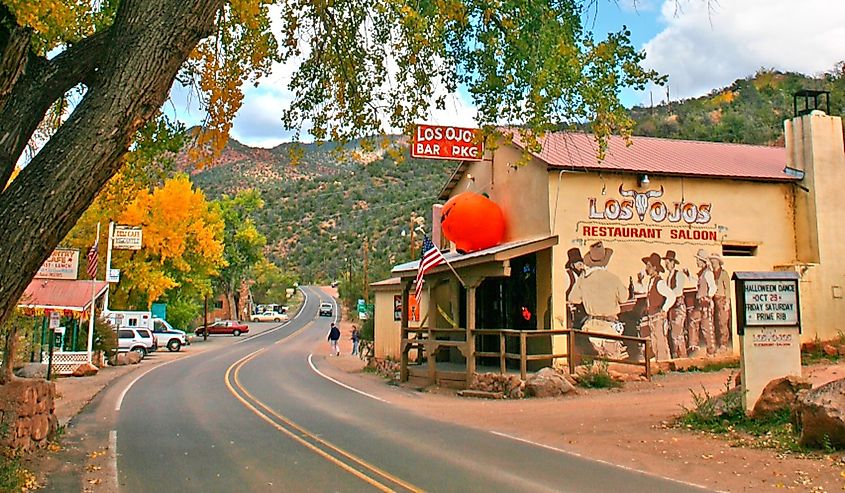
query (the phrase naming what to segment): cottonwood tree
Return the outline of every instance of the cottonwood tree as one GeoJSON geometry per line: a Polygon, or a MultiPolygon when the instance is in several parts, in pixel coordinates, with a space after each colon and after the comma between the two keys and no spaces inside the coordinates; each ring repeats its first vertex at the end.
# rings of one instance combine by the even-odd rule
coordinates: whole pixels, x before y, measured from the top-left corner
{"type": "Polygon", "coordinates": [[[277,62],[298,64],[289,84],[295,98],[281,118],[290,129],[304,129],[317,138],[342,140],[395,128],[404,129],[425,115],[432,101],[443,107],[445,93],[464,86],[478,108],[481,125],[514,124],[539,132],[567,124],[589,121],[601,144],[611,132],[629,133],[631,125],[619,100],[620,88],[656,81],[657,75],[640,67],[643,56],[632,48],[625,28],[597,41],[582,23],[582,0],[442,0],[434,2],[409,0],[129,0],[0,0],[0,182],[6,183],[31,137],[46,114],[74,88],[84,91],[82,97],[13,182],[0,195],[0,322],[6,319],[43,260],[65,236],[111,176],[117,172],[140,127],[157,115],[175,79],[197,88],[209,117],[197,144],[196,159],[205,159],[221,148],[242,99],[241,85],[256,82],[277,62]],[[271,11],[280,35],[278,42],[271,32],[271,11]]]}

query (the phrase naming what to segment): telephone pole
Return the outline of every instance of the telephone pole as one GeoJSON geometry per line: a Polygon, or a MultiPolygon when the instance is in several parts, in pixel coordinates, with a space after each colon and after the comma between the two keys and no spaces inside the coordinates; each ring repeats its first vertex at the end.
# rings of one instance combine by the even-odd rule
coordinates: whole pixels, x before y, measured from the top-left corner
{"type": "Polygon", "coordinates": [[[368,238],[364,238],[364,249],[363,272],[363,290],[365,302],[367,304],[369,300],[368,295],[368,238]]]}

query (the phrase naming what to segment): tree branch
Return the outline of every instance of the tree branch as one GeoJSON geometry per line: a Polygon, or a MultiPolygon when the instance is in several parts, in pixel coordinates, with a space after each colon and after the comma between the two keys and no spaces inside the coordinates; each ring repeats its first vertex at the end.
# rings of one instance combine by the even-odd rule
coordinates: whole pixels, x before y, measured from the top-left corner
{"type": "Polygon", "coordinates": [[[4,4],[0,4],[0,107],[2,107],[8,98],[13,87],[23,72],[27,57],[30,52],[29,48],[32,34],[32,30],[18,25],[16,20],[9,9],[4,4]]]}
{"type": "Polygon", "coordinates": [[[118,170],[137,130],[156,113],[165,100],[178,70],[201,39],[212,32],[215,14],[224,5],[224,0],[122,0],[102,50],[96,50],[99,59],[96,74],[88,83],[88,91],[68,119],[0,197],[0,280],[0,323],[6,320],[41,264],[65,236],[94,199],[101,188],[118,170]]]}
{"type": "Polygon", "coordinates": [[[0,112],[0,183],[6,185],[15,165],[26,145],[51,105],[77,84],[85,82],[103,60],[106,43],[108,36],[108,30],[104,30],[70,47],[50,61],[45,58],[31,54],[28,58],[23,76],[17,81],[6,104],[0,112]]]}

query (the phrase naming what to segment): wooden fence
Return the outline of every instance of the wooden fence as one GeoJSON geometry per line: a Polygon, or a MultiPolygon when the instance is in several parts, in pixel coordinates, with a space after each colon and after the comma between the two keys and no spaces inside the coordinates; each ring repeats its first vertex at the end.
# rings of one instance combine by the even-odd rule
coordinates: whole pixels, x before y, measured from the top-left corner
{"type": "Polygon", "coordinates": [[[534,330],[494,329],[476,329],[471,331],[471,337],[486,336],[499,336],[499,346],[497,351],[478,351],[474,340],[469,344],[468,330],[463,329],[417,328],[403,329],[401,347],[402,361],[400,379],[406,382],[408,378],[408,352],[413,349],[423,352],[427,360],[429,381],[434,382],[436,373],[436,354],[441,348],[453,347],[458,349],[467,360],[467,373],[474,371],[477,358],[498,358],[500,373],[506,373],[508,360],[518,360],[521,379],[526,380],[528,363],[532,361],[565,359],[570,373],[573,374],[578,363],[585,360],[614,362],[642,366],[647,379],[651,380],[651,367],[649,360],[652,353],[650,342],[648,338],[590,332],[571,329],[534,330]],[[634,343],[641,346],[642,361],[633,361],[629,359],[616,359],[600,355],[579,354],[575,342],[576,337],[585,337],[634,343]],[[528,341],[533,338],[551,338],[555,336],[567,336],[566,351],[561,353],[528,351],[528,341]],[[507,341],[510,338],[518,340],[518,352],[507,352],[507,341]]]}

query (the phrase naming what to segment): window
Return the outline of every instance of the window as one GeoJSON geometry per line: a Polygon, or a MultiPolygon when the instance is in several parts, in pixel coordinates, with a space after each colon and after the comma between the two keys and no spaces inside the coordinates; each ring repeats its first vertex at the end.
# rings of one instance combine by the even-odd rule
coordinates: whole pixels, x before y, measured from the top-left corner
{"type": "Polygon", "coordinates": [[[214,303],[214,309],[223,309],[223,301],[221,300],[215,300],[214,303]]]}
{"type": "Polygon", "coordinates": [[[756,256],[758,246],[755,244],[722,244],[722,255],[726,257],[747,257],[756,256]]]}
{"type": "Polygon", "coordinates": [[[118,334],[119,339],[120,338],[126,338],[131,339],[135,337],[134,332],[130,330],[120,330],[118,334]]]}
{"type": "Polygon", "coordinates": [[[138,319],[134,317],[130,317],[127,321],[127,326],[132,327],[137,327],[138,325],[138,319]]]}

